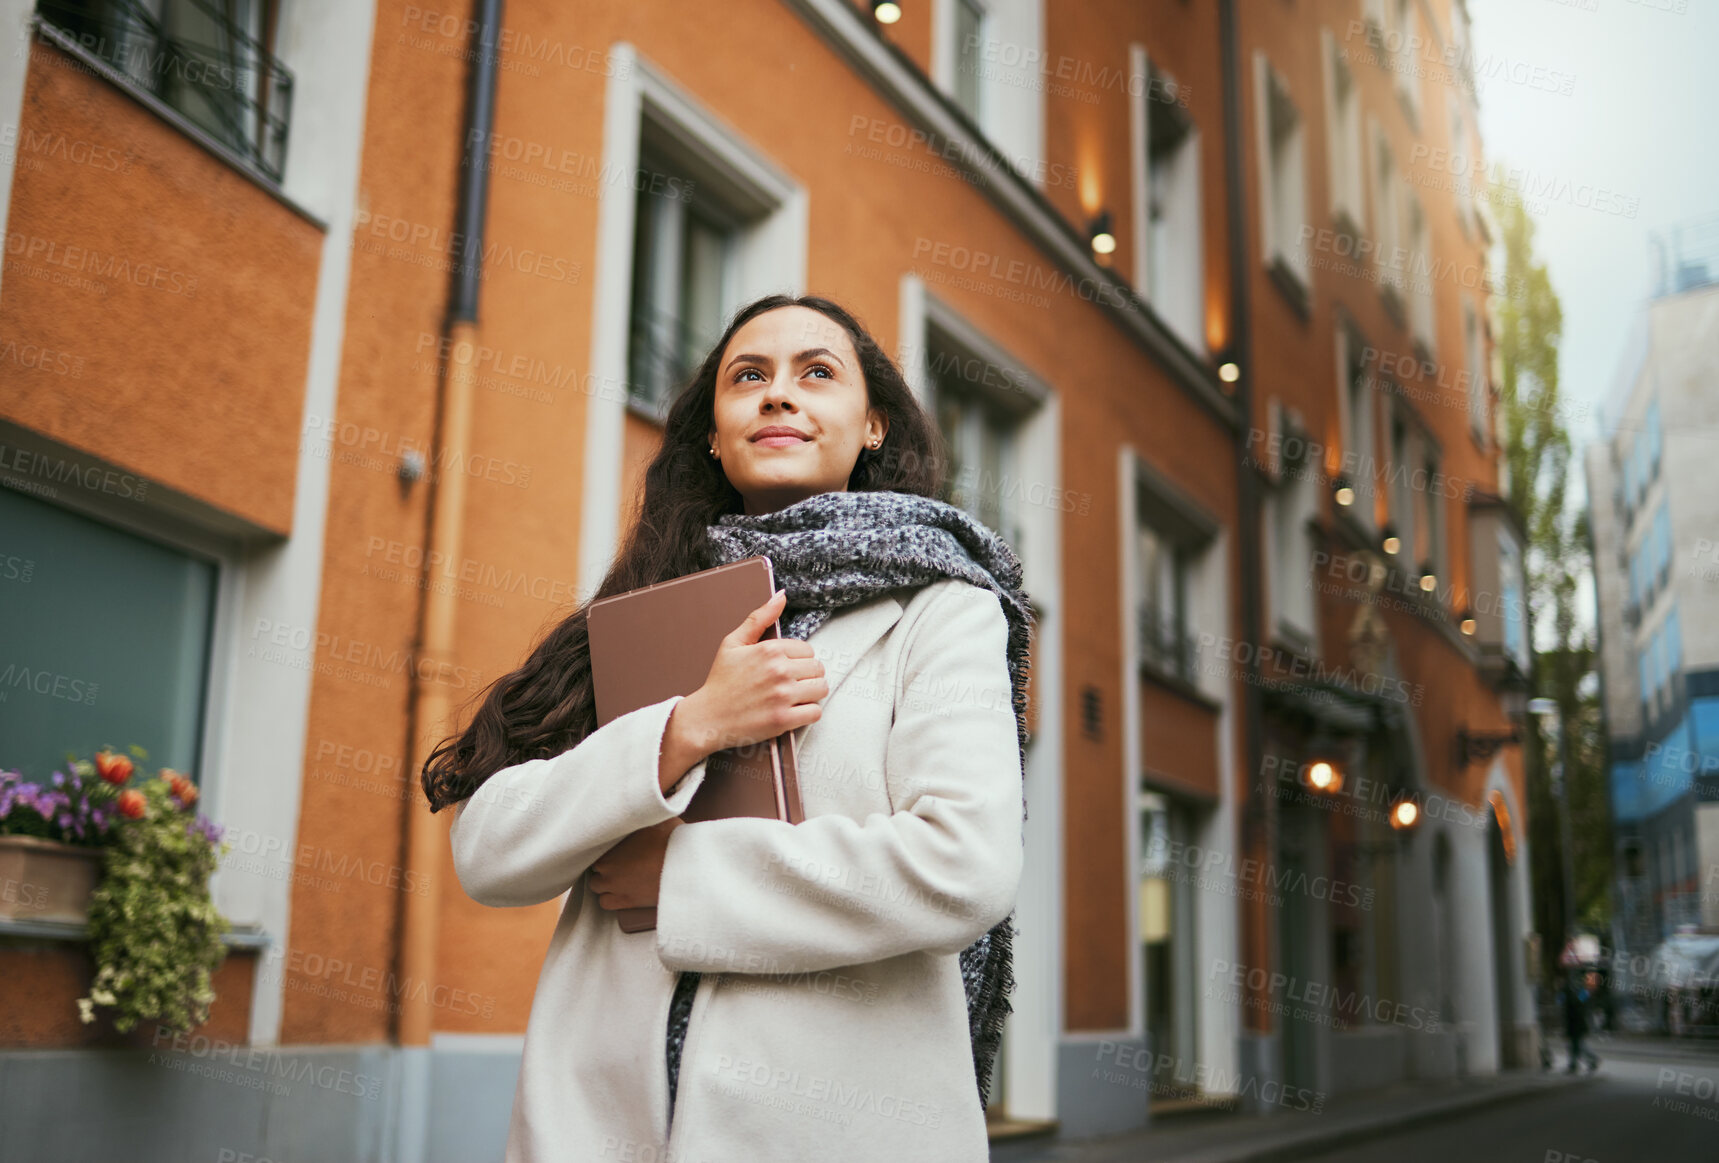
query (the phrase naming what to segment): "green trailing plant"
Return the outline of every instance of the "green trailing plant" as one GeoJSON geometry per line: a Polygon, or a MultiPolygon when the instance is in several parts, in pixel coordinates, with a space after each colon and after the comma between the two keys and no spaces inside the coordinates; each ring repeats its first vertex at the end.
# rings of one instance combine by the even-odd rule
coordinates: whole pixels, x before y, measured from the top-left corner
{"type": "Polygon", "coordinates": [[[126,1034],[144,1020],[183,1033],[205,1022],[215,996],[211,978],[227,954],[222,938],[232,927],[212,901],[209,883],[219,859],[231,845],[222,841],[222,829],[194,810],[198,789],[183,776],[167,768],[151,779],[123,764],[124,781],[116,781],[110,752],[108,762],[77,761],[80,774],[100,770],[104,779],[122,788],[116,800],[119,818],[107,836],[102,874],[88,908],[88,943],[95,971],[88,995],[77,1001],[83,1023],[96,1021],[98,1007],[112,1012],[114,1029],[126,1034]]]}

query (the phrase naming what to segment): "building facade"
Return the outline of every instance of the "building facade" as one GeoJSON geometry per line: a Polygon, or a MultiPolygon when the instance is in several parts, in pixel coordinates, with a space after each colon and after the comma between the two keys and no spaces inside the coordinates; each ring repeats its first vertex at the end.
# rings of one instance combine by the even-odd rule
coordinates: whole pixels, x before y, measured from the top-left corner
{"type": "Polygon", "coordinates": [[[1617,949],[1646,954],[1683,925],[1719,930],[1719,671],[1719,625],[1714,619],[1719,567],[1714,548],[1719,502],[1704,485],[1719,408],[1719,363],[1713,348],[1719,308],[1719,235],[1708,221],[1658,240],[1655,287],[1643,308],[1604,419],[1604,437],[1586,451],[1586,469],[1595,581],[1602,701],[1608,735],[1614,852],[1617,949]]]}
{"type": "Polygon", "coordinates": [[[21,667],[58,669],[101,689],[99,708],[23,691],[0,702],[1,764],[40,779],[65,750],[138,742],[194,777],[235,846],[216,878],[216,901],[237,926],[210,1023],[193,1038],[121,1037],[74,1020],[84,972],[76,927],[0,924],[1,1003],[0,1152],[122,1144],[128,1154],[459,1160],[499,1155],[538,969],[558,909],[486,910],[463,894],[415,773],[465,707],[598,583],[620,542],[670,396],[740,304],[769,291],[827,293],[853,309],[897,358],[950,446],[943,494],[1010,538],[1036,608],[1017,993],[990,1105],[997,1131],[1053,1125],[1069,1136],[1118,1132],[1193,1102],[1313,1108],[1334,1093],[1527,1061],[1525,800],[1502,693],[1527,664],[1519,530],[1501,493],[1488,334],[1487,217],[1462,0],[1331,0],[1299,5],[923,0],[884,26],[868,2],[759,0],[727,5],[253,3],[226,17],[174,0],[121,19],[106,4],[1,1],[15,49],[0,96],[6,252],[0,292],[0,431],[9,553],[36,562],[7,629],[21,667]],[[123,1118],[71,1120],[61,1097],[104,1084],[123,1118]]]}

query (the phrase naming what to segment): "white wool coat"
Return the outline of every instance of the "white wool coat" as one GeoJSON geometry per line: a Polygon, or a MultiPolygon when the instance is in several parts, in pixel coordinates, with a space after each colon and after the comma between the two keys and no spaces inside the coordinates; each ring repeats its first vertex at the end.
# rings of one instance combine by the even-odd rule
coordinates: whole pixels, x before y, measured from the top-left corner
{"type": "Polygon", "coordinates": [[[587,868],[625,835],[682,813],[706,774],[701,761],[666,798],[657,783],[661,739],[677,696],[617,717],[565,753],[504,768],[457,808],[451,832],[454,866],[464,890],[484,905],[529,906],[567,892],[532,1005],[506,1149],[507,1163],[862,1163],[985,1163],[988,1139],[975,1081],[959,952],[1013,911],[1023,863],[1021,770],[1007,661],[1007,622],[994,592],[955,578],[841,609],[808,638],[830,688],[819,720],[796,731],[804,822],[730,818],[683,825],[669,836],[654,931],[625,934],[587,886],[587,868]],[[691,1011],[670,1126],[664,1035],[678,971],[703,973],[691,1011]]]}

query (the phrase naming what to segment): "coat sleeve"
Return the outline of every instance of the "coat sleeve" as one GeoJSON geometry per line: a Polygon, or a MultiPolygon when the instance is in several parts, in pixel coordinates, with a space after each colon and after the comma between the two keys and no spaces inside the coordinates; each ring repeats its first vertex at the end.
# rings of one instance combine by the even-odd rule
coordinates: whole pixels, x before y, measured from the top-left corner
{"type": "Polygon", "coordinates": [[[552,899],[571,888],[595,860],[628,834],[682,813],[704,779],[707,760],[699,760],[665,798],[658,777],[662,743],[673,707],[685,696],[677,696],[621,714],[557,757],[525,761],[496,772],[474,795],[456,805],[450,836],[455,871],[463,888],[475,901],[492,906],[528,906],[552,899]]]}
{"type": "Polygon", "coordinates": [[[819,815],[796,825],[760,817],[702,821],[675,829],[669,838],[658,900],[656,940],[659,959],[669,969],[720,972],[794,973],[865,963],[921,950],[956,954],[1007,916],[1014,906],[1023,864],[1022,775],[1007,660],[1008,626],[998,598],[988,589],[961,583],[933,600],[915,622],[903,650],[883,771],[894,812],[870,814],[862,823],[840,814],[819,815]]]}

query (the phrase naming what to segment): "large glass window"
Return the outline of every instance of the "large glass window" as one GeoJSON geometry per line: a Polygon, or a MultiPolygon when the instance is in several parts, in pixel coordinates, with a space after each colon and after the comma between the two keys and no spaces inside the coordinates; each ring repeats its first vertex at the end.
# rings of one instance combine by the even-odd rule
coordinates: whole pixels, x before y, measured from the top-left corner
{"type": "Polygon", "coordinates": [[[932,407],[948,454],[937,497],[962,509],[1005,538],[1019,553],[1021,549],[1021,529],[1010,500],[1020,494],[1016,444],[1017,420],[992,399],[981,386],[962,374],[962,369],[975,366],[975,361],[945,346],[933,332],[928,361],[933,393],[932,407]]]}
{"type": "Polygon", "coordinates": [[[651,409],[664,409],[672,393],[686,382],[720,336],[730,310],[740,223],[735,215],[696,188],[698,184],[649,153],[641,153],[641,170],[651,177],[639,182],[635,221],[632,307],[629,340],[629,393],[651,409]]]}
{"type": "Polygon", "coordinates": [[[197,778],[217,577],[216,564],[8,489],[0,491],[0,688],[0,766],[39,781],[62,767],[68,750],[85,757],[104,745],[122,749],[136,743],[148,751],[151,765],[169,766],[197,778]]]}

